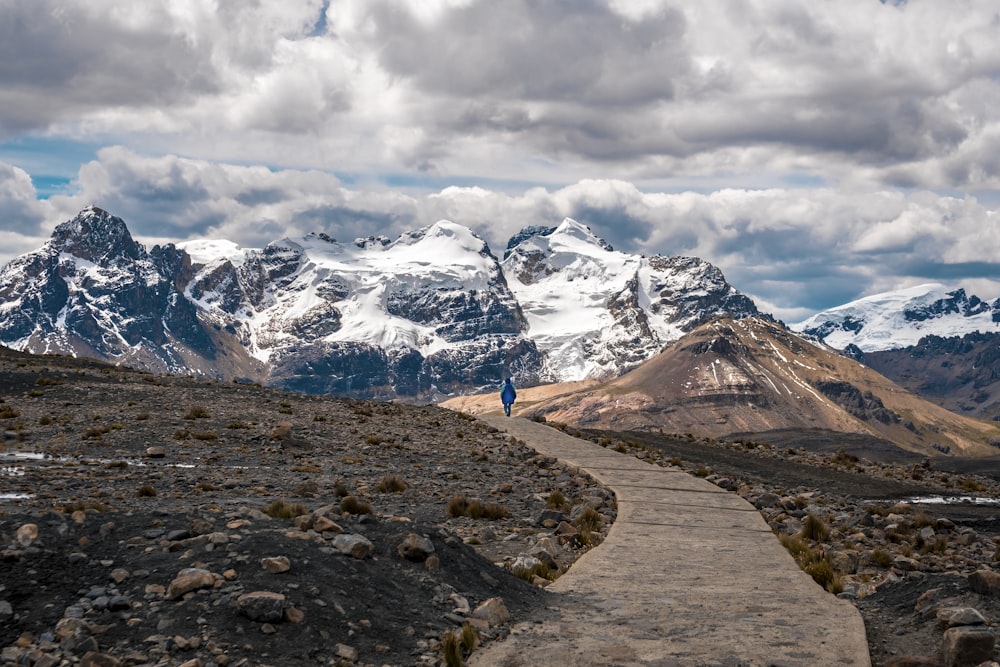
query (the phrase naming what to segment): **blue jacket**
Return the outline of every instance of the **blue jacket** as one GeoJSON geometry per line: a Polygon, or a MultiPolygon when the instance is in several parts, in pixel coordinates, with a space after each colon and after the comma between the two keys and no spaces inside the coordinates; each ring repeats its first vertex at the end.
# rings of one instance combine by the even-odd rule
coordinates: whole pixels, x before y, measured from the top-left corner
{"type": "Polygon", "coordinates": [[[501,391],[501,401],[505,404],[511,404],[515,402],[516,396],[516,391],[509,378],[505,383],[501,391]]]}

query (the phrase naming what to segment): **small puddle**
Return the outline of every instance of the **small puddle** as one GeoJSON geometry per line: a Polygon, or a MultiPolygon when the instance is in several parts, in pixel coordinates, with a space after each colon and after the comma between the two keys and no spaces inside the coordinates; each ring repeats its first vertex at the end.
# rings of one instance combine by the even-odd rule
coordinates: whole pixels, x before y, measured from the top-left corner
{"type": "Polygon", "coordinates": [[[45,454],[40,452],[0,452],[0,461],[26,461],[41,460],[45,459],[45,454]]]}
{"type": "Polygon", "coordinates": [[[906,502],[913,504],[942,505],[966,505],[989,506],[1000,506],[1000,499],[995,498],[971,496],[921,496],[906,499],[906,502]]]}
{"type": "Polygon", "coordinates": [[[34,494],[18,493],[0,493],[0,502],[4,501],[15,500],[24,500],[34,498],[34,494]]]}

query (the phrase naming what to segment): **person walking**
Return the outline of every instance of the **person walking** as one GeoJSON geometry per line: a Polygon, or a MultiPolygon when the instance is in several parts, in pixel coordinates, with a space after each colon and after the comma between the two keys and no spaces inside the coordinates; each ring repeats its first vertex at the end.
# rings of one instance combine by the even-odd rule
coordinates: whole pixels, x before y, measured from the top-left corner
{"type": "Polygon", "coordinates": [[[512,383],[512,378],[507,378],[502,387],[500,395],[506,417],[510,417],[511,413],[511,407],[516,399],[516,391],[512,383]]]}

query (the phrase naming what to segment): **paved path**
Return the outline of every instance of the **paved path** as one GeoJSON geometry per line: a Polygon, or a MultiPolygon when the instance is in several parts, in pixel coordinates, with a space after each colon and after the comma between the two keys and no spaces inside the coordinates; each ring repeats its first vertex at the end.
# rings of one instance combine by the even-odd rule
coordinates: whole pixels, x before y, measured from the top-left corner
{"type": "Polygon", "coordinates": [[[473,654],[470,665],[482,667],[673,666],[740,667],[870,665],[862,617],[852,605],[825,592],[799,569],[754,508],[740,497],[683,472],[655,466],[524,419],[482,416],[483,420],[525,441],[539,452],[585,470],[617,493],[618,516],[605,542],[582,557],[548,589],[553,594],[547,610],[540,617],[514,627],[510,637],[473,654]]]}

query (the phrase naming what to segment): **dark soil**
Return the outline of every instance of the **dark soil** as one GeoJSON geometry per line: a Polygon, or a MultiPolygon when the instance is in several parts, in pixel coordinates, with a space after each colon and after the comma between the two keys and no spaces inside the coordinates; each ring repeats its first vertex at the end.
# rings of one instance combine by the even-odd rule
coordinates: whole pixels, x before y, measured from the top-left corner
{"type": "MultiPolygon", "coordinates": [[[[250,385],[152,375],[79,360],[31,357],[0,351],[0,633],[1,665],[41,659],[77,661],[89,651],[126,665],[176,665],[194,659],[204,666],[331,664],[388,665],[438,664],[443,637],[471,623],[483,642],[504,637],[508,624],[477,620],[473,612],[479,604],[498,597],[515,621],[545,607],[546,592],[499,566],[553,531],[536,524],[549,493],[558,489],[569,502],[611,503],[611,496],[590,479],[567,470],[482,423],[444,409],[291,394],[250,385]],[[282,618],[252,620],[236,606],[241,594],[264,591],[284,595],[282,618]],[[165,593],[185,568],[207,569],[215,583],[172,599],[165,593]],[[498,508],[492,519],[450,516],[449,501],[459,496],[498,508]],[[370,540],[372,552],[359,559],[336,548],[339,531],[370,540]],[[429,538],[433,551],[409,561],[397,547],[410,534],[429,538]],[[261,558],[287,557],[291,569],[279,574],[263,569],[261,558]],[[274,519],[263,512],[277,501],[304,516],[274,519]],[[348,494],[370,506],[370,514],[341,509],[348,494]],[[391,475],[406,484],[404,490],[379,489],[391,475]],[[318,516],[340,527],[323,533],[313,527],[318,516]],[[38,537],[17,532],[33,525],[38,537]]],[[[564,570],[584,549],[567,541],[554,560],[564,570]]]]}

